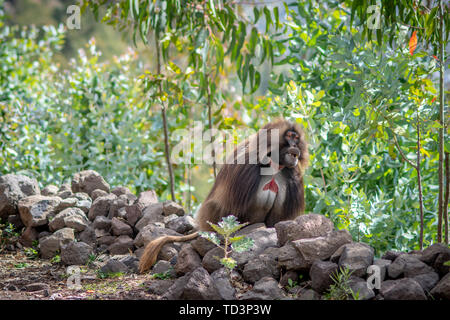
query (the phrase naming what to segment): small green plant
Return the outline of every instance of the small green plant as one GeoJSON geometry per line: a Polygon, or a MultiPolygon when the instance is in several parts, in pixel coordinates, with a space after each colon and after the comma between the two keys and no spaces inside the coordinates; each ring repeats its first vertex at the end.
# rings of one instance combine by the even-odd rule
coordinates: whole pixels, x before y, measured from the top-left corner
{"type": "Polygon", "coordinates": [[[446,266],[450,266],[450,260],[443,263],[445,264],[442,265],[446,266]]]}
{"type": "Polygon", "coordinates": [[[35,250],[37,249],[30,247],[32,248],[24,248],[24,252],[28,259],[32,259],[33,260],[38,258],[39,254],[38,250],[35,250]]]}
{"type": "Polygon", "coordinates": [[[151,275],[152,280],[153,279],[157,279],[166,280],[171,278],[172,276],[172,269],[170,269],[163,273],[156,273],[151,275]]]}
{"type": "Polygon", "coordinates": [[[16,231],[14,226],[12,225],[14,224],[8,223],[4,224],[0,223],[0,253],[6,245],[16,242],[19,237],[20,237],[20,233],[16,231]]]}
{"type": "Polygon", "coordinates": [[[97,277],[101,279],[113,278],[117,278],[122,276],[125,274],[122,272],[105,272],[98,270],[97,273],[97,277]]]}
{"type": "Polygon", "coordinates": [[[22,262],[20,263],[18,263],[14,265],[15,268],[20,269],[26,268],[30,266],[28,263],[22,262]]]}
{"type": "Polygon", "coordinates": [[[97,255],[93,254],[90,254],[88,258],[88,260],[86,264],[88,266],[92,265],[95,261],[96,259],[97,261],[97,255]]]}
{"type": "Polygon", "coordinates": [[[236,266],[237,262],[230,256],[232,252],[238,252],[238,253],[250,250],[254,243],[253,239],[245,236],[231,236],[236,232],[249,223],[240,224],[236,217],[232,215],[228,216],[223,218],[217,225],[210,222],[207,222],[215,232],[199,232],[200,236],[212,242],[217,246],[223,249],[224,253],[224,257],[219,260],[222,265],[226,267],[227,270],[232,271],[236,266]],[[218,234],[224,238],[224,245],[222,246],[218,234]]]}
{"type": "Polygon", "coordinates": [[[55,264],[60,262],[61,260],[61,258],[59,254],[57,254],[49,261],[53,264],[55,264]]]}
{"type": "Polygon", "coordinates": [[[297,281],[293,281],[293,280],[289,278],[288,281],[288,285],[285,287],[289,290],[293,289],[293,288],[297,287],[298,284],[297,281]]]}
{"type": "Polygon", "coordinates": [[[334,283],[335,284],[331,285],[328,291],[323,297],[327,300],[360,300],[359,291],[355,293],[350,287],[350,278],[353,271],[351,271],[347,268],[340,268],[337,272],[331,275],[331,277],[334,283]]]}

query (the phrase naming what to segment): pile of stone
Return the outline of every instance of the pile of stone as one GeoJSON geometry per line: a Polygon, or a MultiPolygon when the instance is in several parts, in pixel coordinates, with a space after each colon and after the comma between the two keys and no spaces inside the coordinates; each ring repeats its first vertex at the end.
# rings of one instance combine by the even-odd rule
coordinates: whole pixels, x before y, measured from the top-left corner
{"type": "MultiPolygon", "coordinates": [[[[450,249],[443,244],[435,244],[423,250],[406,253],[389,251],[378,259],[374,257],[374,249],[363,243],[353,242],[348,230],[335,230],[331,221],[322,215],[307,214],[290,221],[283,221],[270,228],[261,223],[247,226],[237,233],[254,239],[254,245],[251,250],[231,255],[237,262],[237,268],[229,275],[219,262],[218,258],[223,257],[223,251],[207,240],[199,237],[189,242],[167,244],[163,247],[150,273],[160,276],[146,283],[148,292],[162,299],[323,299],[333,284],[332,275],[344,268],[352,273],[348,285],[359,299],[382,299],[386,300],[407,299],[421,300],[430,299],[450,299],[450,268],[446,263],[450,258],[450,249]],[[371,275],[367,270],[376,265],[379,282],[370,280],[371,275]]],[[[60,253],[61,262],[66,265],[84,265],[94,255],[108,255],[101,267],[101,272],[137,272],[138,260],[146,244],[159,236],[188,234],[196,228],[194,219],[185,213],[184,208],[173,202],[159,202],[154,191],[146,191],[135,196],[127,188],[119,187],[112,189],[97,172],[89,170],[77,173],[73,176],[71,185],[47,186],[41,192],[36,181],[27,177],[10,174],[0,177],[0,218],[9,221],[19,228],[24,227],[21,239],[21,245],[30,246],[38,241],[41,258],[49,259],[60,253]]]]}

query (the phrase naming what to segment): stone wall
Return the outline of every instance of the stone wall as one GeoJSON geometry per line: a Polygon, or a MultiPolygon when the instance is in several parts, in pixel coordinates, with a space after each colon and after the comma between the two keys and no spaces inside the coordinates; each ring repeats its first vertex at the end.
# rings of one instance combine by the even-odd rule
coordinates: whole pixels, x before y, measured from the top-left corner
{"type": "MultiPolygon", "coordinates": [[[[164,275],[163,279],[151,281],[148,285],[148,291],[165,299],[298,299],[305,300],[326,298],[333,281],[330,276],[345,268],[352,272],[347,286],[361,299],[407,300],[443,299],[450,300],[450,267],[444,264],[450,260],[450,249],[442,244],[435,244],[422,251],[405,253],[388,251],[380,258],[374,257],[374,250],[368,244],[353,242],[348,230],[335,230],[331,221],[322,215],[306,213],[292,221],[279,222],[274,228],[268,228],[263,224],[251,224],[238,232],[254,239],[254,246],[250,251],[232,254],[238,265],[230,276],[221,266],[217,258],[223,254],[220,249],[201,237],[186,243],[174,243],[165,245],[159,255],[158,260],[150,272],[159,275],[164,275]],[[377,271],[373,276],[367,272],[369,266],[377,271]],[[379,284],[374,277],[379,273],[379,284]]],[[[195,221],[181,206],[173,202],[159,202],[154,191],[145,191],[136,196],[123,186],[110,189],[109,184],[95,171],[90,170],[77,173],[72,178],[71,185],[65,184],[59,187],[50,184],[40,191],[37,181],[21,175],[8,174],[0,177],[0,219],[9,222],[22,231],[20,242],[7,248],[12,251],[38,243],[40,257],[46,260],[60,254],[61,263],[67,265],[85,265],[92,256],[103,256],[97,267],[103,272],[120,272],[137,273],[138,260],[146,244],[159,236],[188,234],[196,228],[195,221]]]]}

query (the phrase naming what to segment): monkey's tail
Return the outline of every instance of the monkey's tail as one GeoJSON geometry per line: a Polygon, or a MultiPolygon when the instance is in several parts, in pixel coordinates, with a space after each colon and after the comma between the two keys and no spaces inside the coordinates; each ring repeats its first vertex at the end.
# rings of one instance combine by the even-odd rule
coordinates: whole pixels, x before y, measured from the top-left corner
{"type": "Polygon", "coordinates": [[[163,246],[168,243],[175,242],[183,242],[188,241],[194,239],[198,236],[198,232],[197,232],[184,236],[163,236],[156,239],[152,241],[147,244],[141,257],[139,263],[139,272],[143,273],[149,269],[156,261],[159,253],[163,246]]]}

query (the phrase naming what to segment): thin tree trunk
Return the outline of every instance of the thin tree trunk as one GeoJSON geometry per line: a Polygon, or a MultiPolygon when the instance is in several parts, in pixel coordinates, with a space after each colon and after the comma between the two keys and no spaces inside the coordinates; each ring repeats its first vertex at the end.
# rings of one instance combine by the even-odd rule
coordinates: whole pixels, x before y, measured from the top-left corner
{"type": "Polygon", "coordinates": [[[420,139],[420,124],[419,111],[417,114],[417,160],[416,167],[418,184],[420,211],[420,225],[419,246],[421,251],[423,248],[423,242],[424,224],[423,203],[422,184],[421,180],[420,153],[421,146],[420,139]]]}
{"type": "Polygon", "coordinates": [[[207,82],[207,99],[208,117],[209,127],[211,136],[210,137],[210,141],[212,149],[211,153],[213,160],[213,164],[214,178],[216,178],[216,171],[215,150],[213,142],[214,141],[213,132],[212,111],[212,100],[211,93],[209,85],[209,78],[205,73],[205,75],[207,82]]]}
{"type": "MultiPolygon", "coordinates": [[[[171,197],[173,201],[175,201],[174,182],[174,178],[172,164],[170,158],[170,151],[167,120],[166,109],[165,105],[163,101],[161,101],[161,109],[163,121],[164,138],[165,152],[166,161],[168,168],[169,173],[171,197]]],[[[155,32],[155,44],[157,60],[157,74],[161,75],[160,47],[159,44],[159,36],[157,32],[155,32]]],[[[160,81],[159,83],[159,91],[162,95],[162,86],[160,81]]]]}
{"type": "Polygon", "coordinates": [[[444,156],[444,92],[444,26],[444,9],[442,0],[439,0],[439,12],[440,34],[439,39],[440,71],[440,85],[439,92],[440,96],[439,117],[439,122],[441,126],[439,130],[439,167],[438,171],[439,179],[439,187],[438,210],[438,219],[437,242],[442,242],[442,225],[444,206],[443,207],[444,197],[444,172],[443,168],[444,156]]]}
{"type": "Polygon", "coordinates": [[[446,184],[445,189],[444,210],[444,228],[445,242],[448,246],[449,242],[449,225],[448,210],[450,187],[450,153],[446,152],[445,155],[445,176],[446,184]]]}

